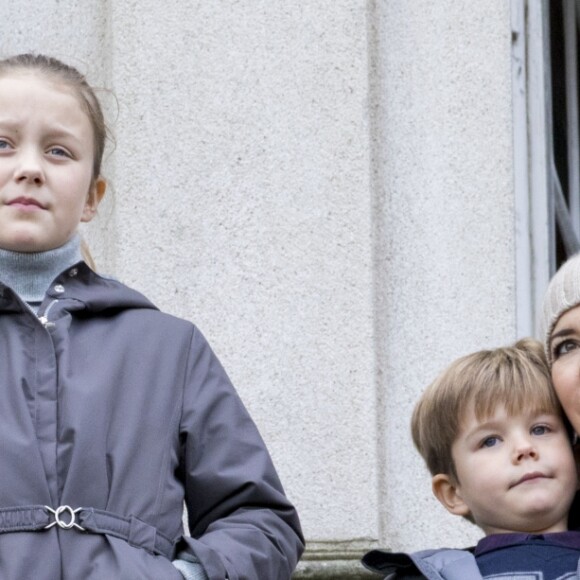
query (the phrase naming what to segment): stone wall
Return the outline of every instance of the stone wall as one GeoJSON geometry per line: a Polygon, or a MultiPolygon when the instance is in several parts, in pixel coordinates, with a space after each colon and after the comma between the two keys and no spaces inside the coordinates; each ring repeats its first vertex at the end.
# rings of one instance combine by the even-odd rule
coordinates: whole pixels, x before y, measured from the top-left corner
{"type": "Polygon", "coordinates": [[[160,308],[195,321],[211,342],[259,426],[275,460],[288,494],[299,508],[309,549],[298,578],[363,578],[357,558],[373,546],[409,551],[442,544],[468,545],[480,535],[476,529],[447,515],[431,496],[428,475],[412,447],[408,427],[412,405],[423,388],[451,359],[475,349],[502,344],[515,339],[514,223],[509,4],[502,0],[342,0],[185,2],[45,0],[38,2],[0,0],[2,54],[34,50],[49,53],[78,66],[100,88],[115,139],[104,168],[111,187],[99,218],[86,232],[99,268],[144,291],[160,308]]]}

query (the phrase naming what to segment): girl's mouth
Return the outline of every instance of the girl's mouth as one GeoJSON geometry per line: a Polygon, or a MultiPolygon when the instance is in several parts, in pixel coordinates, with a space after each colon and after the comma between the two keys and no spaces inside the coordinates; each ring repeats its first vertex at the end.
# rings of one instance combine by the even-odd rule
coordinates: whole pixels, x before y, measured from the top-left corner
{"type": "Polygon", "coordinates": [[[5,204],[9,206],[24,210],[33,211],[39,209],[46,209],[37,199],[26,197],[19,197],[5,204]]]}

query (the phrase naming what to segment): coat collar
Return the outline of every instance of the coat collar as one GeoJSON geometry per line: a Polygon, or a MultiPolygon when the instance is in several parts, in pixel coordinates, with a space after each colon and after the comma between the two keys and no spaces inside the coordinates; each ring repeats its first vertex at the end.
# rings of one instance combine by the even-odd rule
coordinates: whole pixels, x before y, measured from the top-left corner
{"type": "MultiPolygon", "coordinates": [[[[81,261],[66,269],[54,279],[47,290],[46,295],[51,298],[61,300],[72,299],[66,308],[70,311],[84,311],[89,315],[112,311],[136,308],[157,309],[148,299],[139,292],[128,287],[117,280],[100,275],[93,271],[85,262],[81,261]]],[[[21,311],[27,307],[12,289],[0,282],[0,311],[21,311]]]]}

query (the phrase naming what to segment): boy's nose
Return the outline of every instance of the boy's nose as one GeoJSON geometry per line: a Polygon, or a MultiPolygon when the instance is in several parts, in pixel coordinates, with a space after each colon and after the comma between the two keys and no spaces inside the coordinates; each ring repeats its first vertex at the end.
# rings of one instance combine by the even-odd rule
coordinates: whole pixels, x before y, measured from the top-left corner
{"type": "Polygon", "coordinates": [[[523,441],[516,445],[513,453],[514,463],[520,462],[525,459],[538,459],[538,452],[537,448],[533,445],[531,441],[523,441]]]}

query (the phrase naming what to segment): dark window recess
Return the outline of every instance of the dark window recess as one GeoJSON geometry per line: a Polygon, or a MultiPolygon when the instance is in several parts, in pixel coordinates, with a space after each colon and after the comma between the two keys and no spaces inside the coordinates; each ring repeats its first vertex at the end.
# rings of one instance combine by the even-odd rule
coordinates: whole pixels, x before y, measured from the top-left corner
{"type": "Polygon", "coordinates": [[[578,98],[577,79],[579,75],[578,64],[578,36],[579,9],[576,2],[567,0],[550,0],[549,6],[552,124],[553,177],[550,190],[553,197],[555,220],[554,234],[555,240],[555,270],[573,253],[580,251],[580,218],[578,190],[580,186],[577,182],[579,164],[577,143],[580,132],[578,125],[578,98]],[[572,23],[573,31],[569,30],[572,23]]]}

